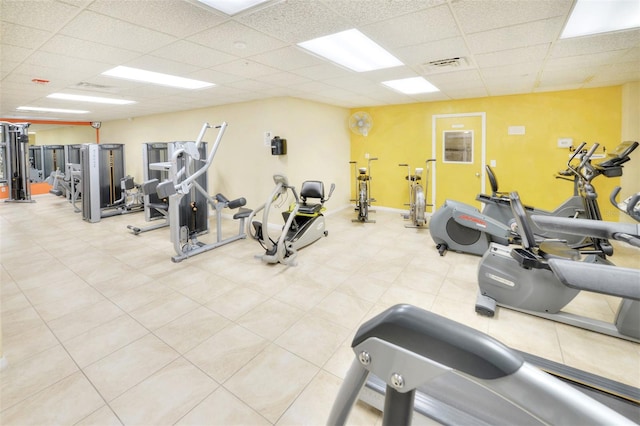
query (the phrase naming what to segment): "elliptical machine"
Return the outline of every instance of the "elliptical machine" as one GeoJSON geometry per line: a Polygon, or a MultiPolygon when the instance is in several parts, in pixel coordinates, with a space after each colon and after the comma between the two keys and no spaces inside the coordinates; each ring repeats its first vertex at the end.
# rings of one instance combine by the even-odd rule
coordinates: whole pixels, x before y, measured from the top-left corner
{"type": "Polygon", "coordinates": [[[537,364],[537,359],[512,349],[480,331],[411,305],[395,305],[359,326],[350,346],[355,356],[340,388],[327,421],[327,425],[346,425],[353,406],[359,398],[383,411],[382,425],[411,425],[415,412],[423,424],[464,425],[594,425],[599,424],[638,425],[637,389],[608,382],[583,371],[564,368],[555,376],[547,370],[548,361],[537,364]],[[363,398],[374,392],[373,404],[363,398]]]}
{"type": "MultiPolygon", "coordinates": [[[[592,254],[582,257],[580,252],[568,246],[565,242],[556,240],[536,243],[527,215],[517,193],[511,193],[510,198],[514,216],[521,236],[522,248],[512,248],[492,244],[481,260],[478,269],[479,291],[476,302],[476,312],[492,317],[498,305],[530,314],[616,337],[640,343],[640,270],[616,267],[601,255],[592,254]],[[581,290],[623,298],[613,324],[565,312],[561,310],[574,299],[581,290]]],[[[558,230],[591,236],[594,241],[607,241],[612,238],[640,247],[640,225],[546,216],[531,216],[539,225],[551,230],[558,230]]]]}
{"type": "MultiPolygon", "coordinates": [[[[479,195],[477,199],[485,203],[490,199],[482,213],[474,207],[452,200],[446,200],[442,207],[432,215],[430,222],[430,233],[441,256],[450,250],[482,256],[492,243],[507,245],[518,240],[519,236],[515,231],[515,222],[511,212],[509,200],[496,194],[496,196],[479,195]]],[[[573,196],[557,209],[551,212],[540,210],[525,206],[526,215],[532,214],[565,217],[575,217],[600,220],[601,216],[597,200],[597,195],[592,184],[593,179],[599,176],[614,177],[622,175],[622,165],[630,160],[629,154],[638,147],[638,142],[623,142],[605,159],[593,165],[591,159],[599,144],[594,144],[589,151],[583,151],[586,143],[582,143],[573,153],[567,163],[567,170],[571,172],[577,180],[578,196],[573,196]],[[580,202],[579,208],[576,201],[580,202]]],[[[542,230],[534,225],[533,232],[539,239],[550,238],[561,238],[575,248],[586,248],[594,244],[593,251],[610,255],[613,249],[605,240],[597,239],[585,240],[583,236],[569,234],[558,230],[554,231],[542,230]]]]}
{"type": "Polygon", "coordinates": [[[249,216],[247,226],[247,233],[252,238],[258,241],[265,250],[264,255],[256,256],[266,263],[281,263],[295,267],[298,250],[309,245],[329,233],[325,228],[325,220],[322,213],[325,209],[324,204],[331,196],[335,188],[333,182],[328,195],[325,199],[324,185],[322,181],[303,181],[299,196],[294,186],[289,185],[288,180],[284,175],[277,174],[272,177],[276,185],[264,204],[253,210],[249,216]],[[277,240],[271,238],[268,231],[269,214],[272,207],[285,202],[288,192],[292,193],[294,200],[290,205],[288,210],[281,212],[285,223],[277,240]],[[262,210],[262,222],[252,220],[262,210]],[[310,199],[319,200],[319,203],[309,203],[310,199]]]}
{"type": "Polygon", "coordinates": [[[619,186],[614,188],[614,189],[610,195],[610,201],[614,207],[626,214],[635,220],[640,222],[640,192],[639,192],[628,197],[624,200],[620,202],[617,201],[617,197],[621,189],[619,186]]]}
{"type": "Polygon", "coordinates": [[[368,167],[362,167],[358,168],[356,160],[348,162],[354,166],[355,185],[356,185],[357,198],[349,201],[355,201],[356,205],[355,209],[358,213],[357,219],[352,219],[352,222],[375,223],[375,220],[370,220],[368,216],[369,212],[376,212],[370,209],[371,203],[376,201],[371,195],[371,182],[372,178],[371,173],[371,161],[378,160],[378,157],[368,158],[368,167]]]}
{"type": "MultiPolygon", "coordinates": [[[[403,214],[403,218],[406,220],[410,220],[411,224],[405,224],[405,227],[410,228],[419,228],[426,227],[427,224],[426,211],[427,204],[426,199],[426,193],[419,182],[422,178],[423,169],[416,167],[413,176],[411,173],[411,167],[405,163],[401,163],[399,167],[407,167],[408,173],[405,179],[408,181],[410,198],[408,204],[404,204],[409,206],[409,214],[403,214]]],[[[428,159],[426,162],[425,187],[428,187],[428,180],[430,172],[430,162],[434,162],[436,159],[428,159]]]]}

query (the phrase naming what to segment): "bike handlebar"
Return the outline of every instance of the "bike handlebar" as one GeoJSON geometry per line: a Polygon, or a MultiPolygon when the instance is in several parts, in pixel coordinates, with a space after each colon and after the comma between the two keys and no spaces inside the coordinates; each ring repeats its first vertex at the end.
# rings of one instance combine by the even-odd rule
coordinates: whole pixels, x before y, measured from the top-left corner
{"type": "Polygon", "coordinates": [[[585,164],[589,161],[596,150],[599,146],[599,143],[594,143],[594,144],[591,148],[582,158],[582,160],[578,167],[578,170],[585,166],[585,164]]]}
{"type": "Polygon", "coordinates": [[[586,144],[586,142],[582,142],[575,150],[572,156],[570,157],[568,162],[570,162],[579,154],[586,144]]]}

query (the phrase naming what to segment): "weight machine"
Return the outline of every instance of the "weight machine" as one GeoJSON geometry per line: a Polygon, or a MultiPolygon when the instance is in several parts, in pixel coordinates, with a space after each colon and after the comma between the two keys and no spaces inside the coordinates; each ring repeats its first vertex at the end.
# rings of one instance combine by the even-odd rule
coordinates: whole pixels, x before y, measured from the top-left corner
{"type": "Polygon", "coordinates": [[[150,167],[167,170],[169,178],[157,185],[157,195],[162,199],[166,197],[169,201],[169,219],[171,240],[177,255],[172,257],[172,262],[178,262],[237,240],[246,238],[245,221],[252,210],[241,208],[232,216],[239,221],[239,229],[236,235],[222,240],[222,212],[224,208],[235,209],[244,206],[247,201],[243,198],[229,200],[221,193],[212,198],[206,190],[206,173],[211,164],[228,124],[224,121],[221,125],[213,126],[208,123],[204,123],[196,142],[177,142],[169,162],[152,164],[150,167]],[[198,241],[198,235],[208,232],[208,204],[216,210],[216,242],[208,244],[198,241]],[[206,130],[213,127],[218,128],[218,134],[210,153],[203,156],[203,140],[206,130]]]}
{"type": "MultiPolygon", "coordinates": [[[[169,214],[168,216],[169,204],[167,198],[160,198],[157,193],[157,185],[162,181],[168,179],[168,171],[165,166],[171,157],[174,151],[176,143],[160,142],[152,142],[150,143],[143,143],[142,147],[143,161],[143,182],[141,189],[144,199],[144,205],[145,221],[154,223],[146,227],[140,227],[132,225],[127,226],[135,235],[169,226],[169,214]]],[[[206,142],[202,142],[201,157],[206,157],[206,142]]],[[[206,173],[201,183],[206,190],[206,173]]]]}
{"type": "Polygon", "coordinates": [[[31,198],[31,189],[29,177],[28,145],[29,143],[28,130],[30,123],[16,123],[0,122],[0,183],[6,183],[9,192],[8,197],[4,202],[35,202],[31,198]]]}
{"type": "Polygon", "coordinates": [[[124,144],[83,144],[80,149],[82,208],[82,216],[84,220],[93,223],[98,222],[102,218],[139,211],[143,209],[142,195],[133,181],[132,177],[124,175],[125,164],[124,159],[124,144]]]}
{"type": "Polygon", "coordinates": [[[36,183],[46,181],[48,177],[57,171],[64,171],[66,163],[65,154],[65,149],[64,145],[38,145],[38,146],[29,146],[30,179],[32,183],[36,183]]]}

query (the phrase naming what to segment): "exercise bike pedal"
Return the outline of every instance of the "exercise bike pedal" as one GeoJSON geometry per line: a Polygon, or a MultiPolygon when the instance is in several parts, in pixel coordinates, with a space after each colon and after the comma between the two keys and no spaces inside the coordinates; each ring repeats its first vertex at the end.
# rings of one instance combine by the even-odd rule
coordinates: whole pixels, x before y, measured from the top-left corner
{"type": "Polygon", "coordinates": [[[479,292],[477,298],[475,308],[476,313],[483,316],[490,317],[494,317],[496,308],[496,301],[492,298],[486,296],[479,292]]]}

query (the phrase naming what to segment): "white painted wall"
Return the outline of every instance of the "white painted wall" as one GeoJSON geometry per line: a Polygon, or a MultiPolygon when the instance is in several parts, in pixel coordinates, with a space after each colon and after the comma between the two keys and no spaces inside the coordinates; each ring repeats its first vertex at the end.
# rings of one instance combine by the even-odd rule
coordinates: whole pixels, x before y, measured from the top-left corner
{"type": "MultiPolygon", "coordinates": [[[[284,173],[298,189],[304,180],[324,180],[327,192],[332,182],[336,183],[336,189],[331,200],[326,205],[329,212],[349,205],[351,177],[349,168],[350,136],[347,126],[349,109],[293,98],[272,98],[272,99],[233,104],[108,122],[103,122],[100,131],[100,143],[125,143],[126,172],[134,177],[137,183],[142,181],[142,143],[196,139],[203,123],[218,124],[225,121],[229,124],[209,172],[209,191],[212,195],[220,192],[229,198],[245,197],[249,208],[263,204],[274,185],[272,179],[273,173],[284,173]],[[287,140],[287,156],[272,156],[270,148],[264,145],[264,131],[269,131],[287,140]]],[[[95,141],[95,129],[77,126],[37,132],[38,145],[79,143],[95,141]]],[[[216,135],[216,130],[210,128],[205,137],[211,147],[216,135]]]]}
{"type": "MultiPolygon", "coordinates": [[[[636,141],[640,142],[640,80],[639,82],[627,83],[622,86],[622,127],[621,132],[623,141],[636,141]]],[[[640,147],[631,154],[631,160],[624,167],[624,173],[621,179],[621,185],[622,189],[620,195],[621,200],[632,194],[640,191],[640,147]]],[[[620,212],[620,221],[635,223],[631,218],[620,212]]]]}

